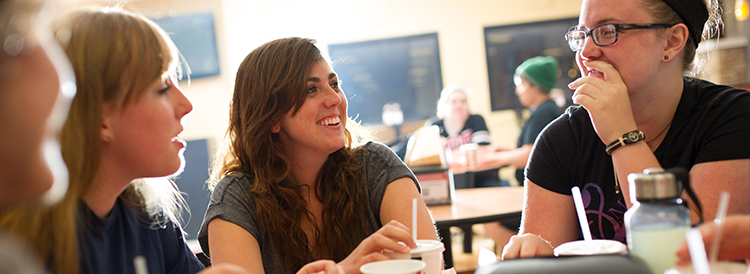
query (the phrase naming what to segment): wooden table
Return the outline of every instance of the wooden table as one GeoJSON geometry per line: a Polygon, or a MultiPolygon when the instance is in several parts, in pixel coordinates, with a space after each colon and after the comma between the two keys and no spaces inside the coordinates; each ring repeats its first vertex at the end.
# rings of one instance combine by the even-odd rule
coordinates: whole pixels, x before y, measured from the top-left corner
{"type": "MultiPolygon", "coordinates": [[[[464,231],[465,237],[471,237],[471,225],[490,222],[520,220],[523,201],[523,187],[490,187],[484,188],[460,189],[456,190],[451,204],[447,205],[429,206],[438,229],[442,237],[442,241],[445,247],[444,256],[445,263],[447,268],[453,267],[452,248],[451,244],[450,229],[451,226],[461,227],[464,231]]],[[[463,248],[466,250],[466,241],[463,248]]],[[[469,251],[471,242],[469,241],[469,251]]]]}

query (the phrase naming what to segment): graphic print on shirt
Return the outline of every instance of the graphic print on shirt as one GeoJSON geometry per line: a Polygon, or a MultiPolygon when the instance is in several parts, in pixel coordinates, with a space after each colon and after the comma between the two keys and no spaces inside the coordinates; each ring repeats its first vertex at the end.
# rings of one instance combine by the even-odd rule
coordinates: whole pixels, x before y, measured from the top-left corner
{"type": "Polygon", "coordinates": [[[583,186],[581,193],[585,210],[591,231],[592,237],[596,239],[610,239],[619,241],[625,243],[626,234],[624,226],[624,214],[627,209],[626,205],[622,199],[622,195],[617,195],[616,206],[612,207],[605,212],[604,210],[606,201],[605,196],[600,186],[594,183],[589,183],[583,186]]]}
{"type": "Polygon", "coordinates": [[[473,130],[471,129],[467,129],[463,131],[457,136],[451,136],[447,137],[447,148],[454,149],[455,149],[459,148],[462,144],[466,144],[471,143],[472,136],[473,134],[473,130]]]}

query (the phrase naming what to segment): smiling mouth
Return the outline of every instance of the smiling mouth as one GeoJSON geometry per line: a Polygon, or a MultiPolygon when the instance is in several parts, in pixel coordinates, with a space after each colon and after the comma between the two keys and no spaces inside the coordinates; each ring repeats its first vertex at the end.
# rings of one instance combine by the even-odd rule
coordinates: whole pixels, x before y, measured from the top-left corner
{"type": "Polygon", "coordinates": [[[317,124],[325,126],[336,125],[338,125],[340,122],[340,117],[336,116],[337,117],[332,117],[319,122],[317,124]]]}
{"type": "Polygon", "coordinates": [[[589,76],[599,75],[603,75],[603,72],[599,71],[595,69],[591,70],[588,73],[589,76]]]}

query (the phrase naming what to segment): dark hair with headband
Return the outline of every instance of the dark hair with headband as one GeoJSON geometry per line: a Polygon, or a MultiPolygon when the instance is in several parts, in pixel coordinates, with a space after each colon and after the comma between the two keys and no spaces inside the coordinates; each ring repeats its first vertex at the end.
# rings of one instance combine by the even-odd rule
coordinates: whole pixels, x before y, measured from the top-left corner
{"type": "Polygon", "coordinates": [[[697,47],[701,40],[705,22],[709,19],[709,13],[703,0],[662,0],[668,5],[677,13],[689,30],[690,38],[689,38],[697,47]]]}
{"type": "Polygon", "coordinates": [[[697,74],[694,62],[696,54],[696,49],[704,36],[707,38],[718,31],[719,26],[721,26],[721,7],[717,0],[644,0],[643,4],[654,18],[661,18],[658,23],[673,24],[682,23],[687,26],[689,33],[689,39],[684,48],[682,53],[684,58],[683,69],[686,74],[697,74]]]}

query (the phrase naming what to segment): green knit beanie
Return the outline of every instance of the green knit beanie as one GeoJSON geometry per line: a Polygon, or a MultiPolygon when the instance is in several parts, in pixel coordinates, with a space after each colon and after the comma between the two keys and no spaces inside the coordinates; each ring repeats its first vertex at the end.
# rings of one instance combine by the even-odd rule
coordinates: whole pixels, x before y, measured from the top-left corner
{"type": "Polygon", "coordinates": [[[515,73],[530,82],[534,86],[539,87],[543,92],[548,93],[554,87],[558,77],[558,72],[559,70],[556,58],[549,56],[537,56],[527,60],[517,67],[515,73]]]}

